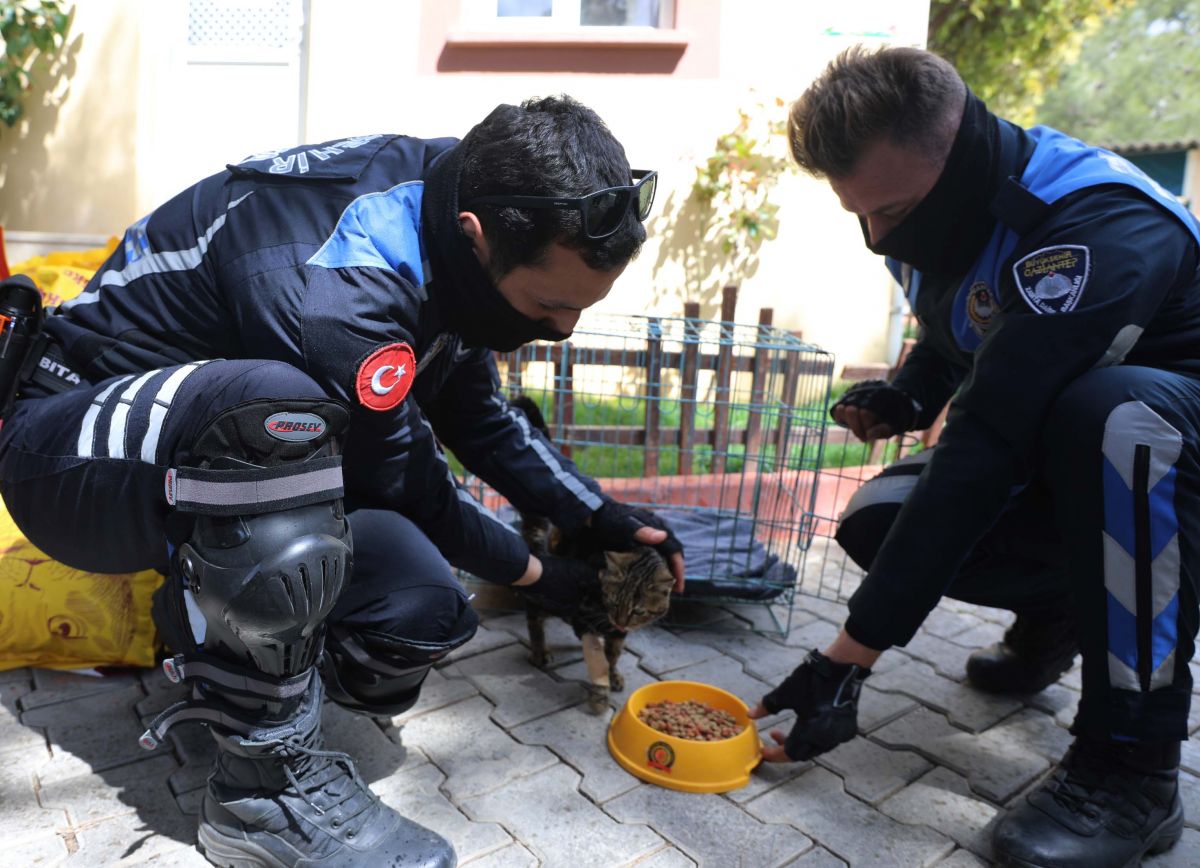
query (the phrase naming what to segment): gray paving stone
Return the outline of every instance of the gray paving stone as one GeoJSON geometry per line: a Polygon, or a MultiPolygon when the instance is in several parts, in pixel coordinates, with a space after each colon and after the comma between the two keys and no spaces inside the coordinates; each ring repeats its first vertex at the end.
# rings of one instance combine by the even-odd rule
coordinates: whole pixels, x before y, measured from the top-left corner
{"type": "Polygon", "coordinates": [[[511,836],[495,823],[472,822],[442,794],[439,788],[445,777],[433,764],[425,762],[414,767],[407,767],[381,779],[372,782],[372,788],[384,801],[403,815],[435,831],[453,843],[461,862],[495,852],[513,843],[511,836]]]}
{"type": "Polygon", "coordinates": [[[793,825],[854,866],[888,868],[930,865],[953,850],[953,841],[931,829],[900,824],[845,793],[839,778],[825,769],[815,768],[802,776],[775,789],[747,804],[746,809],[763,821],[793,825]]]}
{"type": "Polygon", "coordinates": [[[1001,804],[1022,789],[1049,767],[1050,763],[1045,757],[1030,751],[1020,739],[1018,730],[997,728],[981,734],[972,734],[951,726],[943,715],[925,708],[920,708],[873,732],[872,737],[891,746],[915,749],[967,778],[973,790],[1001,804]]]}
{"type": "Polygon", "coordinates": [[[5,755],[0,763],[0,841],[14,844],[37,838],[42,838],[68,828],[69,820],[65,811],[60,808],[39,803],[37,791],[38,785],[36,770],[46,762],[46,753],[43,748],[40,753],[32,750],[14,752],[5,755]]]}
{"type": "Polygon", "coordinates": [[[1185,828],[1182,838],[1172,849],[1163,854],[1144,859],[1142,863],[1145,868],[1194,868],[1200,864],[1200,832],[1190,828],[1185,828]]]}
{"type": "Polygon", "coordinates": [[[636,863],[637,868],[688,868],[697,864],[676,848],[665,848],[641,860],[636,863]]]}
{"type": "Polygon", "coordinates": [[[1181,772],[1179,776],[1179,783],[1180,795],[1185,814],[1185,823],[1190,826],[1200,827],[1200,778],[1187,772],[1181,772]]]}
{"type": "Polygon", "coordinates": [[[1050,716],[1040,711],[1032,709],[1026,709],[1008,718],[988,732],[992,734],[1012,733],[1014,740],[1041,754],[1053,763],[1058,761],[1065,753],[1072,741],[1072,737],[1067,729],[1050,716]]]}
{"type": "Polygon", "coordinates": [[[717,656],[670,673],[673,679],[692,681],[710,685],[726,691],[740,698],[751,708],[755,706],[761,697],[772,690],[773,685],[749,674],[737,660],[721,656],[717,656]]]}
{"type": "Polygon", "coordinates": [[[22,724],[18,710],[19,701],[32,690],[26,681],[14,680],[0,683],[0,755],[13,751],[42,750],[48,757],[48,746],[44,732],[22,724]]]}
{"type": "Polygon", "coordinates": [[[512,780],[500,788],[460,802],[464,811],[476,821],[499,823],[511,832],[546,866],[613,865],[633,861],[662,847],[663,839],[646,827],[619,824],[577,791],[579,775],[561,764],[530,776],[512,780]]]}
{"type": "Polygon", "coordinates": [[[39,778],[44,782],[62,779],[86,772],[99,771],[146,758],[146,751],[139,746],[138,740],[144,729],[135,711],[135,705],[144,695],[141,685],[135,680],[125,679],[120,689],[83,694],[72,700],[39,706],[22,713],[21,721],[24,725],[44,728],[51,743],[52,761],[39,771],[39,778]]]}
{"type": "Polygon", "coordinates": [[[1181,743],[1181,767],[1192,773],[1200,775],[1200,741],[1193,739],[1188,740],[1181,743]]]}
{"type": "MultiPolygon", "coordinates": [[[[801,776],[813,768],[815,764],[811,761],[778,763],[762,762],[752,771],[748,784],[743,788],[726,793],[725,797],[736,804],[743,805],[780,786],[801,776]]],[[[781,727],[785,732],[789,729],[790,723],[781,727]]],[[[768,740],[769,736],[764,735],[762,740],[768,740]]]]}
{"type": "Polygon", "coordinates": [[[725,604],[722,608],[748,627],[761,632],[768,638],[782,643],[785,639],[787,631],[796,629],[816,619],[815,615],[794,607],[789,615],[787,604],[725,604]]]}
{"type": "Polygon", "coordinates": [[[714,657],[718,652],[712,647],[686,635],[678,636],[658,626],[652,625],[643,629],[631,632],[626,639],[626,648],[639,656],[641,668],[660,676],[677,669],[714,657]]]}
{"type": "Polygon", "coordinates": [[[516,638],[510,633],[481,624],[470,641],[451,652],[437,664],[435,668],[441,668],[459,660],[474,656],[515,642],[516,638]]]}
{"type": "Polygon", "coordinates": [[[695,599],[684,599],[673,597],[669,612],[661,623],[668,628],[685,634],[698,628],[712,628],[722,624],[729,624],[733,616],[719,605],[695,599]]]}
{"type": "Polygon", "coordinates": [[[41,783],[40,802],[46,807],[65,811],[72,825],[78,827],[128,814],[137,814],[148,826],[157,831],[161,827],[176,828],[178,813],[167,780],[176,767],[175,759],[168,754],[153,756],[146,754],[146,759],[100,773],[79,775],[65,780],[41,783]]]}
{"type": "Polygon", "coordinates": [[[73,857],[79,864],[112,866],[138,864],[148,862],[154,865],[162,864],[159,860],[167,856],[189,858],[188,851],[194,849],[195,835],[195,820],[176,812],[171,818],[164,812],[161,827],[156,819],[155,825],[149,825],[137,814],[119,815],[76,830],[75,835],[80,849],[73,857]]]}
{"type": "MultiPolygon", "coordinates": [[[[833,624],[821,619],[815,619],[810,622],[792,629],[784,640],[784,644],[791,648],[801,649],[805,652],[814,648],[823,651],[836,637],[840,631],[840,624],[833,624]]],[[[784,674],[790,673],[790,668],[784,674]]]]}
{"type": "Polygon", "coordinates": [[[545,746],[554,751],[559,757],[582,775],[579,790],[597,803],[603,803],[620,794],[641,786],[641,782],[618,765],[609,753],[607,745],[607,731],[610,717],[590,715],[577,705],[510,730],[511,735],[524,744],[545,746]]]}
{"type": "Polygon", "coordinates": [[[508,846],[465,863],[460,861],[460,865],[469,865],[473,868],[532,868],[539,865],[538,859],[526,848],[518,843],[513,843],[508,846]]]}
{"type": "Polygon", "coordinates": [[[940,604],[926,619],[922,625],[922,632],[946,639],[951,638],[977,627],[984,623],[980,618],[972,614],[967,614],[955,611],[940,604]]]}
{"type": "Polygon", "coordinates": [[[923,825],[934,829],[955,840],[958,845],[985,859],[991,859],[991,836],[992,826],[1002,813],[1001,809],[972,795],[965,779],[945,768],[936,768],[878,806],[881,811],[899,821],[911,825],[923,825]]]}
{"type": "MultiPolygon", "coordinates": [[[[646,684],[655,683],[658,679],[638,666],[638,656],[631,654],[623,654],[618,662],[618,671],[624,678],[625,686],[623,691],[609,691],[609,707],[615,709],[622,707],[632,693],[646,684]]],[[[580,690],[586,690],[583,686],[587,679],[586,663],[580,660],[555,669],[554,673],[557,678],[580,685],[580,690]]]]}
{"type": "Polygon", "coordinates": [[[460,805],[464,799],[502,787],[508,782],[554,765],[558,758],[546,748],[520,744],[490,719],[491,705],[482,698],[473,698],[418,717],[405,724],[401,731],[404,743],[421,751],[447,775],[443,787],[446,793],[460,805]]]}
{"type": "Polygon", "coordinates": [[[824,848],[814,847],[792,864],[798,868],[845,868],[846,862],[824,848]]]}
{"type": "Polygon", "coordinates": [[[845,743],[817,758],[818,763],[839,775],[847,792],[873,805],[894,793],[932,768],[932,764],[918,754],[902,750],[889,750],[866,738],[859,737],[845,743]]]}
{"type": "Polygon", "coordinates": [[[900,651],[910,657],[927,663],[934,667],[937,672],[948,679],[958,682],[965,680],[965,663],[969,652],[960,645],[930,633],[920,632],[905,646],[900,651]]]}
{"type": "Polygon", "coordinates": [[[937,863],[937,868],[987,868],[988,863],[982,861],[967,850],[958,849],[944,860],[937,863]]]}
{"type": "Polygon", "coordinates": [[[965,648],[968,654],[976,649],[985,647],[1001,640],[1006,628],[993,622],[980,619],[979,625],[947,638],[948,640],[965,648]]]}
{"type": "Polygon", "coordinates": [[[900,693],[890,693],[876,689],[870,680],[863,685],[860,695],[858,714],[858,723],[860,732],[869,732],[886,723],[901,716],[916,707],[918,703],[913,698],[900,693]]]}
{"type": "Polygon", "coordinates": [[[614,799],[605,805],[605,811],[624,824],[645,824],[664,837],[702,866],[723,866],[735,864],[770,866],[786,864],[812,846],[812,840],[789,826],[764,824],[716,794],[703,795],[679,792],[651,786],[645,786],[614,799]]]}
{"type": "Polygon", "coordinates": [[[12,669],[0,670],[0,684],[24,684],[25,686],[32,687],[33,677],[31,668],[26,667],[12,669]]]}
{"type": "Polygon", "coordinates": [[[26,711],[61,702],[72,701],[102,693],[124,690],[140,683],[137,675],[131,672],[100,676],[78,674],[73,672],[41,669],[33,669],[33,678],[35,689],[21,700],[21,711],[26,711]]]}
{"type": "MultiPolygon", "coordinates": [[[[180,725],[171,729],[167,737],[174,754],[181,766],[170,775],[169,782],[173,793],[178,796],[204,787],[208,776],[212,770],[216,755],[216,744],[210,730],[206,727],[195,725],[180,725]]],[[[160,747],[157,752],[161,752],[165,749],[160,747]]]]}
{"type": "Polygon", "coordinates": [[[984,730],[1021,708],[1022,703],[1014,698],[987,694],[938,674],[927,663],[911,661],[888,672],[871,676],[871,685],[876,689],[903,693],[946,714],[952,722],[976,732],[984,730]]]}
{"type": "Polygon", "coordinates": [[[1008,610],[967,603],[947,597],[939,604],[948,610],[972,615],[1005,628],[1009,627],[1015,618],[1014,613],[1008,610]]]}
{"type": "MultiPolygon", "coordinates": [[[[1059,683],[1077,692],[1082,692],[1082,687],[1081,678],[1082,672],[1080,660],[1077,658],[1074,666],[1059,679],[1059,683]]],[[[1189,715],[1189,722],[1193,718],[1189,715]]]]}
{"type": "Polygon", "coordinates": [[[1031,706],[1051,714],[1059,724],[1068,728],[1073,722],[1080,697],[1079,693],[1061,684],[1053,684],[1038,693],[1023,698],[1031,706]]]}
{"type": "MultiPolygon", "coordinates": [[[[581,643],[567,623],[556,617],[547,617],[544,629],[547,649],[552,657],[552,664],[560,665],[582,657],[581,643]]],[[[490,630],[511,636],[518,640],[523,646],[528,647],[529,643],[527,620],[524,612],[508,614],[488,619],[487,626],[490,630]]]]}
{"type": "Polygon", "coordinates": [[[478,690],[464,675],[457,664],[451,664],[441,669],[435,668],[429,672],[422,687],[420,697],[412,708],[393,718],[393,722],[398,725],[418,716],[454,703],[478,694],[478,690]]]}
{"type": "Polygon", "coordinates": [[[404,768],[426,762],[426,758],[417,751],[409,751],[406,746],[388,737],[374,719],[348,711],[331,702],[326,702],[322,708],[322,727],[325,735],[327,749],[346,753],[353,759],[360,774],[368,783],[384,779],[404,768]]]}
{"type": "MultiPolygon", "coordinates": [[[[774,684],[783,680],[806,656],[807,648],[782,646],[754,633],[744,632],[707,633],[700,637],[701,641],[720,652],[741,662],[748,673],[767,683],[774,684]]],[[[815,621],[801,630],[807,630],[814,625],[821,625],[820,629],[832,633],[836,629],[822,621],[815,621]]]]}
{"type": "Polygon", "coordinates": [[[582,701],[585,697],[577,684],[562,682],[535,667],[528,661],[526,649],[519,644],[499,648],[461,662],[459,668],[467,679],[495,706],[491,716],[498,723],[505,726],[517,725],[582,701]]]}
{"type": "Polygon", "coordinates": [[[70,854],[63,836],[56,833],[48,833],[19,843],[4,835],[4,850],[3,857],[6,864],[23,868],[27,866],[56,866],[65,863],[70,854]]]}
{"type": "Polygon", "coordinates": [[[847,607],[845,602],[834,601],[817,597],[811,595],[801,594],[795,599],[795,611],[808,613],[815,617],[832,623],[840,627],[846,620],[848,613],[847,607]]]}

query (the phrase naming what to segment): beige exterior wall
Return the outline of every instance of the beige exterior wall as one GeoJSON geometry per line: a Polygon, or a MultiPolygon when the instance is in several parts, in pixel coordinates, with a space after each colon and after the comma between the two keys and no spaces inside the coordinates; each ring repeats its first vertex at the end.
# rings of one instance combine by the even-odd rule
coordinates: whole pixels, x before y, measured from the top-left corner
{"type": "MultiPolygon", "coordinates": [[[[113,234],[183,186],[255,150],[381,130],[424,136],[460,135],[498,103],[549,93],[567,92],[598,110],[624,144],[633,166],[660,170],[660,186],[651,239],[600,310],[680,315],[685,297],[708,302],[705,314],[713,313],[723,278],[720,255],[685,266],[695,239],[697,210],[684,204],[699,165],[707,158],[718,135],[735,126],[738,107],[796,97],[836,52],[855,41],[921,44],[928,0],[677,0],[675,34],[687,44],[659,46],[495,46],[479,39],[479,21],[464,19],[458,0],[309,0],[307,27],[296,27],[294,56],[243,58],[233,65],[188,50],[186,0],[88,0],[77,5],[73,70],[20,131],[0,131],[0,223],[10,230],[113,234]],[[586,71],[547,71],[557,65],[586,71]]],[[[879,260],[864,249],[858,227],[823,184],[793,173],[782,180],[773,199],[781,206],[779,237],[762,245],[755,273],[743,283],[738,320],[754,321],[760,306],[774,306],[776,322],[837,353],[839,361],[884,360],[892,288],[879,260]]]]}

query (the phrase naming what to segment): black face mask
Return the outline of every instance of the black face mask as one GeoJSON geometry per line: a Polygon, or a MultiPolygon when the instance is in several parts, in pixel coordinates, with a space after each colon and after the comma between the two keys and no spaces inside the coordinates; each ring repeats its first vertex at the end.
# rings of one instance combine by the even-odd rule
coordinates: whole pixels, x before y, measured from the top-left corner
{"type": "Polygon", "coordinates": [[[978,257],[994,230],[996,221],[988,209],[995,194],[999,139],[998,121],[987,110],[983,102],[968,92],[962,121],[942,172],[932,189],[903,220],[878,242],[871,243],[866,221],[860,218],[865,244],[872,252],[897,259],[925,273],[956,276],[965,273],[978,257]]]}
{"type": "Polygon", "coordinates": [[[476,256],[472,242],[462,230],[459,222],[458,185],[465,152],[465,140],[436,158],[426,175],[422,211],[425,233],[430,242],[428,252],[434,278],[430,291],[445,320],[467,347],[486,347],[495,351],[508,352],[534,340],[562,341],[570,336],[518,312],[502,295],[476,256]]]}

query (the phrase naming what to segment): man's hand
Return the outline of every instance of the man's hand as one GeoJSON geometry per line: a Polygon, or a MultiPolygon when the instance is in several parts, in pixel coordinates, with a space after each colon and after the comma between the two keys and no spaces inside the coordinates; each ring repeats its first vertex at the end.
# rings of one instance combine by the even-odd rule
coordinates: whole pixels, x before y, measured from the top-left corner
{"type": "Polygon", "coordinates": [[[591,517],[589,523],[598,541],[605,549],[615,551],[629,551],[638,543],[654,547],[666,560],[676,580],[674,590],[680,593],[684,588],[684,569],[683,546],[662,520],[650,510],[632,507],[604,496],[604,503],[591,517]]]}
{"type": "Polygon", "coordinates": [[[582,598],[588,591],[599,587],[599,569],[582,560],[546,555],[535,557],[530,555],[530,566],[525,575],[513,585],[536,604],[560,616],[568,616],[574,612],[582,598]]]}
{"type": "Polygon", "coordinates": [[[830,409],[830,413],[835,422],[848,428],[861,440],[865,441],[890,437],[909,431],[915,424],[921,408],[919,404],[906,393],[882,380],[866,380],[853,385],[830,409]]]}
{"type": "Polygon", "coordinates": [[[770,734],[777,745],[763,747],[764,761],[773,762],[808,760],[853,738],[857,733],[857,706],[861,685],[872,670],[853,663],[837,664],[813,648],[803,663],[776,689],[765,695],[749,715],[754,720],[787,709],[796,710],[797,717],[790,733],[785,737],[781,730],[772,730],[770,734]]]}

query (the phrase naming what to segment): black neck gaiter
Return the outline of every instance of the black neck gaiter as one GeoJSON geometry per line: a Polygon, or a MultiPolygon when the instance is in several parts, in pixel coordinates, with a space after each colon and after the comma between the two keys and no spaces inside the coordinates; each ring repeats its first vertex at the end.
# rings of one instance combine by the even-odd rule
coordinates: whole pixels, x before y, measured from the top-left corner
{"type": "Polygon", "coordinates": [[[569,336],[521,314],[503,297],[476,256],[471,241],[462,230],[458,218],[460,211],[458,200],[459,181],[468,139],[464,140],[436,158],[426,173],[421,217],[429,241],[427,251],[434,279],[430,287],[430,294],[446,322],[461,339],[464,347],[485,347],[502,352],[509,352],[535,339],[561,341],[569,336]]]}
{"type": "Polygon", "coordinates": [[[925,273],[953,276],[961,275],[975,262],[994,230],[997,221],[988,210],[997,188],[999,152],[999,123],[980,100],[968,91],[962,120],[941,175],[926,197],[892,230],[875,244],[871,243],[865,220],[860,220],[867,247],[875,253],[892,257],[925,273]]]}

